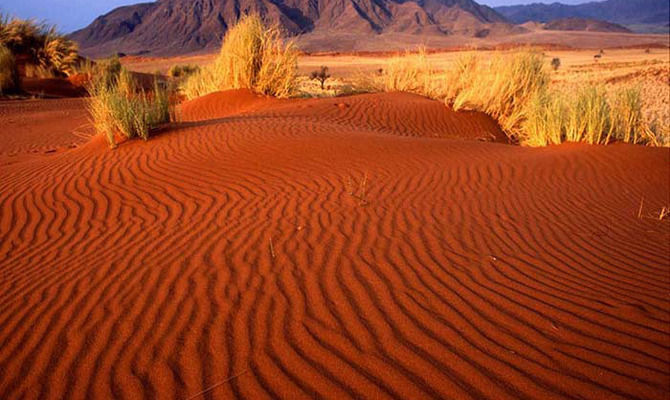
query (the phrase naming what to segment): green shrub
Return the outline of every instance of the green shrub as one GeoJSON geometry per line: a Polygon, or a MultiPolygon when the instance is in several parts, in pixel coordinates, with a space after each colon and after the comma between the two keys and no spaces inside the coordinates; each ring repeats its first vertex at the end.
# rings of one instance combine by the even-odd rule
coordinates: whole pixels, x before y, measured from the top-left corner
{"type": "Polygon", "coordinates": [[[293,94],[296,85],[297,63],[298,50],[292,42],[284,43],[281,37],[279,29],[275,27],[266,28],[258,15],[249,15],[241,18],[239,22],[227,32],[219,55],[213,64],[192,75],[183,86],[184,94],[190,99],[217,91],[228,89],[248,88],[259,93],[279,97],[287,97],[293,94]]]}

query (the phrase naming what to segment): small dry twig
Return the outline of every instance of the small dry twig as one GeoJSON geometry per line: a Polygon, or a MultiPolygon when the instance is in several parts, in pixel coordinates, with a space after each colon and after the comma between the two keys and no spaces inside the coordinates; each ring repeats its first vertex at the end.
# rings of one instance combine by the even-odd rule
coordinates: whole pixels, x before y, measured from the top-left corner
{"type": "Polygon", "coordinates": [[[244,370],[244,371],[236,375],[230,377],[216,384],[211,386],[206,389],[187,398],[186,400],[191,400],[203,395],[220,386],[230,381],[243,375],[248,372],[248,370],[244,370]]]}
{"type": "Polygon", "coordinates": [[[354,183],[350,177],[347,177],[346,188],[347,193],[359,201],[359,205],[363,206],[368,204],[366,196],[368,179],[368,175],[366,171],[363,177],[362,182],[361,180],[356,191],[354,188],[354,183]]]}

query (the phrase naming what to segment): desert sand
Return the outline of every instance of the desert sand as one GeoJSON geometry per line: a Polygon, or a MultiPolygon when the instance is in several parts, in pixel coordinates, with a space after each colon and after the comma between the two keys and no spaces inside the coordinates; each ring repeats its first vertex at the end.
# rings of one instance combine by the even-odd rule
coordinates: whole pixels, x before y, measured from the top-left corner
{"type": "Polygon", "coordinates": [[[112,152],[101,136],[89,137],[79,129],[86,112],[77,98],[0,103],[0,398],[176,398],[322,398],[661,399],[670,396],[670,224],[657,218],[670,197],[670,149],[619,144],[603,146],[572,144],[535,149],[509,145],[493,120],[480,113],[455,113],[438,102],[411,94],[387,93],[325,99],[275,100],[242,91],[216,93],[182,105],[182,122],[145,141],[124,142],[112,152]]]}

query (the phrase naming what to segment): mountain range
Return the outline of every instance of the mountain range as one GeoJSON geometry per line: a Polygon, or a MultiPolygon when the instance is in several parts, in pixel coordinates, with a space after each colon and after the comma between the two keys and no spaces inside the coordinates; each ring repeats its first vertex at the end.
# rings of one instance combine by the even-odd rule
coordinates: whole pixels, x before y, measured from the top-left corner
{"type": "Polygon", "coordinates": [[[276,23],[289,35],[312,33],[346,32],[347,34],[370,35],[393,32],[406,34],[457,35],[480,37],[495,33],[512,31],[514,27],[502,16],[491,8],[479,4],[471,0],[160,0],[156,2],[122,7],[98,18],[89,26],[70,35],[85,52],[105,53],[111,50],[129,53],[150,53],[154,54],[195,51],[218,47],[227,29],[246,13],[259,13],[268,23],[276,23]]]}
{"type": "Polygon", "coordinates": [[[607,1],[591,2],[574,5],[569,5],[558,3],[547,4],[537,3],[525,5],[503,6],[494,8],[512,23],[520,24],[531,21],[540,22],[549,22],[557,19],[570,18],[579,18],[596,19],[624,25],[637,25],[641,24],[654,25],[667,25],[670,18],[670,2],[666,0],[605,0],[607,1]]]}
{"type": "MultiPolygon", "coordinates": [[[[266,22],[277,25],[288,35],[312,39],[312,47],[321,50],[353,49],[358,42],[383,36],[382,44],[391,41],[388,37],[402,37],[403,43],[425,44],[435,37],[434,43],[453,45],[504,37],[528,32],[528,28],[517,25],[529,21],[549,22],[557,19],[574,18],[586,20],[604,20],[615,23],[630,24],[667,24],[668,0],[610,0],[579,5],[539,4],[491,8],[470,0],[160,0],[153,2],[121,7],[97,18],[87,27],[71,34],[71,38],[78,42],[83,54],[96,57],[120,52],[130,54],[170,55],[212,50],[218,48],[228,28],[246,13],[258,13],[266,22]]],[[[556,23],[554,29],[566,26],[573,30],[609,30],[612,26],[592,21],[568,20],[556,23]]],[[[614,32],[625,32],[618,28],[614,32]]]]}

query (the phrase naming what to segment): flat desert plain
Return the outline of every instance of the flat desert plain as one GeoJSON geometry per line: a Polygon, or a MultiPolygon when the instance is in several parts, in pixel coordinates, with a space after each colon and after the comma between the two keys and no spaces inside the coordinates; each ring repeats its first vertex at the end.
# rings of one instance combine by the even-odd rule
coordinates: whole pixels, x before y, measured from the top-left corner
{"type": "MultiPolygon", "coordinates": [[[[0,398],[118,398],[246,398],[661,399],[670,397],[670,219],[658,217],[670,203],[670,149],[626,144],[599,145],[571,144],[534,148],[510,145],[494,120],[478,112],[454,112],[441,102],[406,93],[372,93],[341,97],[277,100],[240,89],[207,95],[180,105],[181,121],[166,127],[146,141],[127,141],[112,151],[100,135],[94,136],[81,98],[0,101],[0,398]]],[[[304,70],[338,60],[302,59],[304,70]]],[[[577,53],[574,64],[593,63],[592,53],[577,53]]],[[[654,56],[637,49],[637,58],[654,56]]]]}

